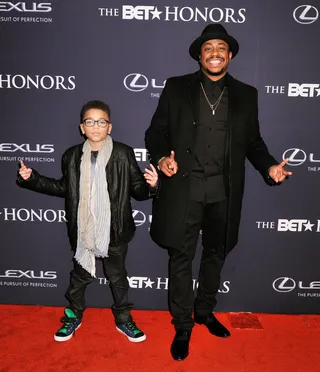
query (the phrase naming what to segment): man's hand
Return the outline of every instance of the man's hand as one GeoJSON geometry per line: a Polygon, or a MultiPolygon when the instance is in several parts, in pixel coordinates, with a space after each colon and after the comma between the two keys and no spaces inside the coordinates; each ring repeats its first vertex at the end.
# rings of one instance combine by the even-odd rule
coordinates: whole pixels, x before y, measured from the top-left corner
{"type": "Polygon", "coordinates": [[[178,165],[174,158],[175,154],[174,151],[171,151],[171,153],[169,157],[165,157],[160,160],[158,166],[161,171],[167,176],[170,177],[176,174],[178,170],[178,165]]]}
{"type": "Polygon", "coordinates": [[[31,176],[32,170],[31,168],[27,168],[25,164],[24,165],[23,161],[20,161],[20,167],[19,172],[20,176],[24,179],[22,180],[27,180],[31,176]]]}
{"type": "Polygon", "coordinates": [[[280,183],[284,181],[285,178],[292,175],[292,172],[289,172],[284,169],[284,167],[287,163],[289,160],[289,158],[288,158],[284,160],[279,164],[274,166],[272,166],[269,170],[269,177],[273,179],[276,183],[280,183]]]}
{"type": "Polygon", "coordinates": [[[158,174],[156,170],[152,164],[150,164],[150,166],[152,170],[150,170],[147,168],[145,168],[144,178],[145,177],[147,183],[153,188],[157,186],[158,182],[158,174]]]}

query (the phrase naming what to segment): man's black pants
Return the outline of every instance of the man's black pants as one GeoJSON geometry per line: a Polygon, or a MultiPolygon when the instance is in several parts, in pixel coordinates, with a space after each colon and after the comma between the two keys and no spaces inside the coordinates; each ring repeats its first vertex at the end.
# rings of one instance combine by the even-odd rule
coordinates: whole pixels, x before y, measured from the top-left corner
{"type": "MultiPolygon", "coordinates": [[[[112,292],[114,303],[111,308],[117,325],[123,324],[132,320],[130,312],[133,306],[132,304],[128,303],[128,287],[127,272],[125,266],[125,261],[129,244],[124,244],[116,247],[109,247],[109,257],[102,259],[105,274],[109,282],[109,285],[112,292]]],[[[70,277],[70,284],[65,297],[68,299],[70,304],[69,307],[78,317],[82,318],[84,310],[86,309],[85,300],[85,291],[88,285],[95,279],[74,260],[74,268],[71,272],[70,277]]]]}
{"type": "Polygon", "coordinates": [[[205,316],[211,313],[216,304],[216,297],[220,284],[220,275],[225,259],[225,244],[227,217],[228,204],[227,200],[209,204],[191,200],[189,206],[186,223],[186,228],[184,238],[184,242],[182,246],[169,249],[170,258],[169,263],[169,302],[170,308],[173,318],[172,322],[177,330],[191,330],[194,324],[192,316],[193,310],[195,315],[200,316],[205,316]],[[192,275],[192,262],[195,255],[200,229],[202,229],[202,242],[203,248],[198,279],[199,284],[195,301],[194,297],[192,275]]]}

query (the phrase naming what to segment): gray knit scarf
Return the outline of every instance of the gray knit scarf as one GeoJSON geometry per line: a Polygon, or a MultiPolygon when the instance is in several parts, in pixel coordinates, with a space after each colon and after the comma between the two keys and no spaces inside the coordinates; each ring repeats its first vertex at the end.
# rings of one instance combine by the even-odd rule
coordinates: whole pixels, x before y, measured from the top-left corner
{"type": "Polygon", "coordinates": [[[84,143],[80,169],[80,198],[78,208],[78,228],[77,247],[75,257],[76,261],[88,272],[94,277],[96,273],[95,257],[108,257],[108,251],[110,239],[110,228],[111,218],[110,201],[106,176],[106,166],[110,158],[113,147],[113,143],[112,139],[109,135],[103,142],[99,150],[93,175],[93,179],[91,183],[91,148],[88,140],[84,143]]]}

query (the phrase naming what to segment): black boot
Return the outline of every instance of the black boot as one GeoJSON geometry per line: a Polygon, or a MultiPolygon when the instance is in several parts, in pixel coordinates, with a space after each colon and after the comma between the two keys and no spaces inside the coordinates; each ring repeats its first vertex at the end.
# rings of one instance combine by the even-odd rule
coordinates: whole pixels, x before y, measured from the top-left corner
{"type": "Polygon", "coordinates": [[[205,325],[208,329],[210,333],[218,337],[220,337],[225,338],[230,336],[230,333],[227,328],[224,327],[212,313],[207,316],[194,316],[194,319],[196,323],[205,325]]]}
{"type": "Polygon", "coordinates": [[[191,331],[187,331],[181,330],[183,331],[177,331],[171,346],[171,354],[174,360],[183,360],[188,356],[189,352],[189,343],[191,335],[191,331]]]}

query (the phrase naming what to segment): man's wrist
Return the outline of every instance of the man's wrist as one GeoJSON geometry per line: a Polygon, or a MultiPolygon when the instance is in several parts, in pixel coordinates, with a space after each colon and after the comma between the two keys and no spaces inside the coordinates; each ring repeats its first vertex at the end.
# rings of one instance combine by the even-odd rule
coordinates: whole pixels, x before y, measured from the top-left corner
{"type": "Polygon", "coordinates": [[[158,160],[157,167],[159,169],[160,171],[160,169],[159,165],[162,160],[166,158],[164,155],[163,157],[162,157],[158,160]]]}
{"type": "Polygon", "coordinates": [[[271,169],[278,164],[273,164],[275,165],[270,166],[267,171],[267,177],[272,179],[273,178],[269,176],[271,175],[269,174],[271,169]]]}

